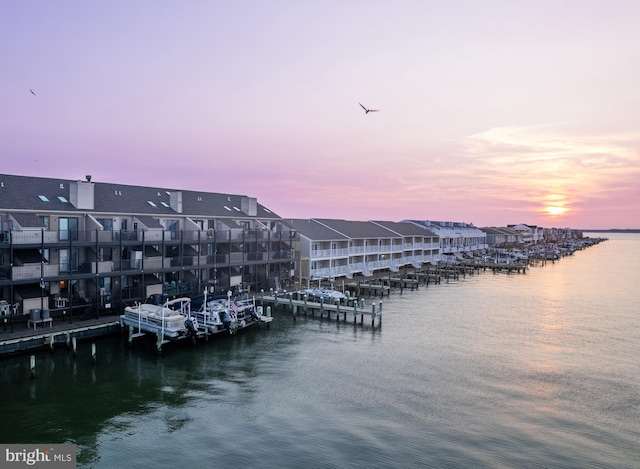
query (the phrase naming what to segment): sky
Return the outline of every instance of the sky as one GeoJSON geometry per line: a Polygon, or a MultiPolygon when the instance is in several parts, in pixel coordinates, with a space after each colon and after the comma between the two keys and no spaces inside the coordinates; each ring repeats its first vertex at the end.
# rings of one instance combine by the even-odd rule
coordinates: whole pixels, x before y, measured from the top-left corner
{"type": "Polygon", "coordinates": [[[92,181],[248,195],[284,218],[330,218],[399,221],[409,219],[467,222],[479,227],[518,224],[586,229],[640,228],[640,0],[522,0],[518,1],[352,0],[146,0],[72,1],[27,0],[0,2],[0,151],[3,173],[80,180],[90,173],[92,181]],[[378,112],[365,113],[359,103],[378,112]]]}

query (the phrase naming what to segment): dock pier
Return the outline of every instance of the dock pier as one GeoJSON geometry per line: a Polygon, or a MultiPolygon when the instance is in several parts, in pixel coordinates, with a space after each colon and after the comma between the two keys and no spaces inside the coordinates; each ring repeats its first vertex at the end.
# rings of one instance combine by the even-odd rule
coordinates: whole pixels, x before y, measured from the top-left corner
{"type": "Polygon", "coordinates": [[[263,290],[256,299],[263,307],[286,310],[293,314],[294,319],[299,314],[310,314],[313,318],[317,312],[320,318],[324,318],[326,312],[326,319],[331,319],[333,314],[335,313],[336,322],[340,322],[342,316],[342,321],[346,323],[348,319],[349,314],[352,319],[354,325],[358,324],[358,318],[360,325],[364,325],[364,317],[370,318],[372,328],[381,328],[382,322],[382,302],[366,304],[364,299],[350,299],[342,303],[338,301],[310,301],[307,295],[302,292],[280,292],[271,290],[267,295],[263,290]]]}

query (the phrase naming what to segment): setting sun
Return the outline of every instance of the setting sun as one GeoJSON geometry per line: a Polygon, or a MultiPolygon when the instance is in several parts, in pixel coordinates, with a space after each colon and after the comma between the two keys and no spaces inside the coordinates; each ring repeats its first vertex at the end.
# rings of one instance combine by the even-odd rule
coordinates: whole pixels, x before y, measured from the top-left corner
{"type": "Polygon", "coordinates": [[[564,214],[567,210],[566,208],[557,206],[549,206],[545,208],[546,212],[553,216],[559,216],[564,214]]]}

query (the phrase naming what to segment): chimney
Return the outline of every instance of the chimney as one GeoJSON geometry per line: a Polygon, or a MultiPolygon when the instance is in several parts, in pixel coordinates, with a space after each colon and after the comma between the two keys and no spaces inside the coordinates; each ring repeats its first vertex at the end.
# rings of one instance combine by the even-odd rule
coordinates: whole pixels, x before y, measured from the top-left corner
{"type": "Polygon", "coordinates": [[[257,216],[257,198],[242,196],[241,199],[241,210],[250,216],[257,216]]]}
{"type": "Polygon", "coordinates": [[[170,194],[170,206],[174,211],[178,213],[182,213],[182,192],[180,191],[172,191],[170,194]]]}
{"type": "Polygon", "coordinates": [[[94,184],[90,182],[91,176],[87,176],[87,181],[72,181],[70,185],[70,202],[76,209],[93,210],[94,208],[94,184]]]}

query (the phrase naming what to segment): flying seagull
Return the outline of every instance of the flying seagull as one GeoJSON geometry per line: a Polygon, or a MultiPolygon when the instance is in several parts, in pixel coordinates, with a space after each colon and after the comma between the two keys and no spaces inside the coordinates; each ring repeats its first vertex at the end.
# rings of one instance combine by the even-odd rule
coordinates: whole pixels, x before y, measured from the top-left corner
{"type": "Polygon", "coordinates": [[[36,93],[31,89],[30,90],[31,94],[33,94],[35,97],[36,93]]]}
{"type": "Polygon", "coordinates": [[[378,112],[378,110],[372,109],[368,109],[360,103],[358,104],[365,110],[365,114],[368,114],[370,112],[378,112]]]}

